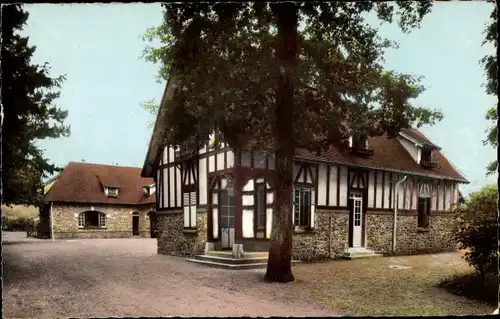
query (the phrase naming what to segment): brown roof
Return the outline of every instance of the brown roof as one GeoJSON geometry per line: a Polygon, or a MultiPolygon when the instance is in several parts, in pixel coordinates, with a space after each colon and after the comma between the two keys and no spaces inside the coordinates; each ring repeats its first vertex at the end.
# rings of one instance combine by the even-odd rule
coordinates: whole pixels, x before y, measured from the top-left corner
{"type": "Polygon", "coordinates": [[[130,167],[84,163],[70,162],[63,170],[45,197],[45,202],[52,202],[95,203],[118,204],[150,204],[155,202],[155,196],[144,197],[142,186],[153,184],[154,180],[151,178],[141,178],[141,168],[135,167],[130,167]],[[108,197],[104,194],[104,186],[119,187],[119,193],[117,198],[108,197]]]}
{"type": "Polygon", "coordinates": [[[438,148],[440,147],[438,146],[433,143],[419,131],[415,128],[411,128],[407,129],[404,129],[400,132],[407,136],[422,144],[426,144],[438,148]]]}
{"type": "MultiPolygon", "coordinates": [[[[389,138],[385,136],[368,137],[369,148],[374,150],[374,154],[367,158],[355,155],[335,147],[331,147],[326,151],[319,154],[305,149],[297,148],[296,153],[297,157],[310,160],[324,161],[354,166],[385,170],[396,171],[425,176],[432,178],[457,180],[464,182],[468,182],[464,176],[451,164],[439,150],[435,150],[435,158],[437,165],[435,168],[429,169],[422,168],[412,157],[396,138],[389,138]]],[[[418,141],[433,145],[422,133],[415,129],[411,129],[405,131],[419,138],[418,141]]],[[[255,147],[255,142],[247,142],[244,147],[255,147]]]]}

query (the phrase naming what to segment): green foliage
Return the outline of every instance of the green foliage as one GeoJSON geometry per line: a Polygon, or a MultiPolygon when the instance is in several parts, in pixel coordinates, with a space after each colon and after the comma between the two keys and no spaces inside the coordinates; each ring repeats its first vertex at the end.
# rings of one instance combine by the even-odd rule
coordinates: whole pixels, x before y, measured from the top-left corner
{"type": "Polygon", "coordinates": [[[11,218],[4,216],[2,216],[2,230],[7,231],[27,231],[31,228],[34,227],[35,223],[33,219],[32,218],[24,217],[11,218]]]}
{"type": "MultiPolygon", "coordinates": [[[[263,4],[233,3],[229,4],[167,4],[164,24],[158,27],[148,29],[144,37],[150,44],[156,40],[162,44],[157,47],[147,46],[142,57],[149,61],[163,63],[159,77],[166,79],[175,62],[181,71],[182,90],[179,90],[169,108],[168,125],[171,129],[167,139],[169,144],[182,144],[195,135],[203,138],[217,127],[228,141],[236,135],[246,135],[260,141],[263,147],[271,147],[275,139],[273,126],[276,120],[272,107],[276,102],[275,89],[277,76],[280,70],[276,55],[277,36],[273,31],[279,28],[270,6],[263,4]],[[193,126],[187,130],[174,114],[177,107],[183,108],[193,126]]],[[[387,134],[394,136],[401,129],[414,125],[432,124],[442,118],[441,111],[415,106],[412,102],[424,89],[419,83],[420,78],[383,69],[382,65],[384,50],[395,45],[377,35],[377,30],[366,24],[361,14],[374,9],[382,21],[390,22],[398,15],[400,24],[405,31],[418,25],[423,15],[430,11],[431,3],[402,2],[394,3],[354,2],[310,3],[298,3],[299,21],[305,26],[298,34],[299,57],[294,72],[294,109],[295,137],[297,144],[306,145],[315,150],[321,150],[331,144],[337,144],[346,139],[351,128],[365,129],[373,136],[387,134]],[[309,87],[314,87],[318,92],[315,99],[309,87]]]]}
{"type": "MultiPolygon", "coordinates": [[[[480,60],[480,62],[483,66],[486,77],[486,82],[484,86],[488,95],[496,95],[498,82],[497,57],[496,53],[491,55],[487,55],[480,60]]],[[[484,145],[489,144],[495,148],[498,146],[498,122],[497,105],[495,105],[489,109],[486,114],[486,120],[490,121],[490,126],[486,131],[487,136],[483,143],[484,145]]],[[[497,6],[494,6],[488,22],[484,32],[485,38],[483,45],[491,43],[495,47],[495,53],[498,46],[497,33],[497,6]]],[[[490,162],[486,168],[486,175],[490,175],[497,172],[498,166],[497,160],[490,162]]]]}
{"type": "Polygon", "coordinates": [[[440,111],[414,105],[414,100],[425,90],[419,83],[419,77],[383,69],[384,50],[396,44],[379,36],[377,30],[365,23],[364,12],[375,11],[380,20],[391,23],[396,16],[401,27],[405,32],[418,26],[423,16],[430,11],[432,3],[428,1],[407,1],[387,2],[360,1],[356,2],[248,3],[165,3],[165,18],[161,26],[147,30],[144,38],[151,43],[155,39],[161,43],[158,48],[147,46],[143,55],[148,61],[163,63],[158,78],[169,80],[168,88],[176,88],[172,98],[162,108],[166,128],[159,139],[168,145],[182,145],[198,149],[213,131],[234,147],[243,139],[253,139],[260,148],[276,152],[277,179],[274,216],[275,228],[272,238],[266,278],[276,281],[293,281],[290,264],[291,254],[291,193],[292,167],[294,150],[297,146],[320,152],[332,146],[342,147],[353,129],[366,131],[371,136],[387,135],[393,137],[402,129],[414,125],[432,124],[443,116],[440,111]]]}
{"type": "Polygon", "coordinates": [[[37,147],[36,142],[46,138],[56,138],[69,135],[69,126],[64,126],[63,122],[67,115],[67,111],[63,111],[54,105],[54,100],[59,97],[59,92],[53,90],[60,88],[66,77],[62,76],[54,78],[48,77],[49,67],[47,63],[42,65],[32,64],[31,59],[36,48],[28,45],[28,38],[19,35],[28,18],[28,13],[22,10],[21,5],[6,5],[2,8],[2,47],[1,51],[3,116],[2,121],[2,181],[3,203],[8,204],[12,203],[23,204],[38,204],[41,195],[39,191],[42,187],[42,179],[58,171],[58,168],[51,164],[43,155],[43,150],[37,147]]]}
{"type": "MultiPolygon", "coordinates": [[[[152,100],[148,100],[141,103],[141,108],[142,108],[152,115],[156,116],[158,112],[159,108],[159,104],[155,103],[154,99],[150,99],[152,100]]],[[[153,128],[154,124],[154,120],[153,120],[149,123],[148,124],[148,128],[153,128]]]]}
{"type": "Polygon", "coordinates": [[[465,204],[459,205],[457,212],[459,217],[457,224],[457,231],[454,232],[454,238],[459,243],[460,249],[468,250],[464,257],[470,265],[474,267],[479,274],[484,278],[487,274],[498,274],[498,256],[499,252],[498,247],[498,192],[497,185],[487,185],[477,192],[470,194],[465,204]]]}

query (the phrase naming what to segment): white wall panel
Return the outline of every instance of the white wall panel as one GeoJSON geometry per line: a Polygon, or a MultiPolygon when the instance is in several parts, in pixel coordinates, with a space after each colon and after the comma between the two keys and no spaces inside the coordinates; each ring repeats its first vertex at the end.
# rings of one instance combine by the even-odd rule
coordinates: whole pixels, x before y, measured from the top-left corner
{"type": "Polygon", "coordinates": [[[242,198],[242,205],[245,206],[250,206],[254,205],[254,196],[252,195],[243,195],[242,198]]]}
{"type": "Polygon", "coordinates": [[[390,207],[390,200],[394,200],[394,196],[390,198],[391,191],[392,191],[390,183],[390,174],[386,172],[385,171],[384,177],[385,181],[384,182],[384,207],[382,208],[389,209],[390,207]]]}
{"type": "Polygon", "coordinates": [[[382,195],[383,191],[383,171],[378,171],[377,173],[376,180],[377,178],[376,187],[377,187],[376,192],[376,208],[383,208],[382,203],[382,199],[383,199],[382,195]]]}
{"type": "Polygon", "coordinates": [[[168,198],[169,188],[168,172],[168,168],[164,168],[163,171],[163,206],[164,208],[168,208],[169,206],[168,198]]]}
{"type": "Polygon", "coordinates": [[[218,238],[219,233],[218,216],[218,209],[215,205],[212,209],[213,231],[213,236],[214,238],[218,238]]]}
{"type": "Polygon", "coordinates": [[[369,171],[368,182],[368,196],[367,207],[369,208],[373,208],[374,206],[374,178],[375,176],[374,171],[369,171]]]}
{"type": "Polygon", "coordinates": [[[230,168],[234,167],[234,152],[232,151],[227,151],[227,164],[228,168],[230,168]]]}
{"type": "MultiPolygon", "coordinates": [[[[176,180],[175,182],[176,186],[177,206],[181,206],[182,195],[181,192],[182,173],[180,169],[177,167],[175,167],[174,170],[176,171],[176,175],[175,176],[176,180]]],[[[175,195],[173,194],[170,196],[174,197],[175,195]]]]}
{"type": "Polygon", "coordinates": [[[254,189],[254,181],[255,180],[251,179],[244,185],[243,190],[244,191],[253,191],[254,189]]]}
{"type": "Polygon", "coordinates": [[[208,182],[207,175],[206,162],[206,158],[201,158],[199,161],[199,175],[198,180],[199,186],[198,184],[199,194],[199,205],[203,205],[207,204],[207,196],[208,182]]]}
{"type": "Polygon", "coordinates": [[[169,207],[175,207],[175,184],[174,167],[170,167],[169,170],[170,174],[169,179],[170,180],[169,185],[170,200],[169,207]]]}
{"type": "Polygon", "coordinates": [[[271,208],[267,208],[266,211],[266,237],[267,239],[271,238],[272,225],[273,213],[273,209],[271,208]]]}
{"type": "Polygon", "coordinates": [[[272,204],[274,201],[274,194],[272,191],[271,193],[267,193],[266,195],[267,199],[267,204],[272,204]]]}
{"type": "Polygon", "coordinates": [[[347,206],[348,202],[347,201],[348,177],[348,172],[347,167],[341,165],[340,170],[340,192],[339,197],[340,195],[339,202],[339,206],[347,206]]]}
{"type": "Polygon", "coordinates": [[[253,209],[243,209],[242,216],[242,227],[243,237],[246,238],[253,238],[254,236],[254,232],[253,228],[254,222],[253,217],[254,219],[254,214],[253,209]]]}
{"type": "Polygon", "coordinates": [[[217,170],[221,170],[225,169],[224,164],[224,152],[222,152],[217,154],[217,170]]]}
{"type": "Polygon", "coordinates": [[[214,155],[210,155],[208,158],[209,164],[208,163],[209,172],[214,172],[215,170],[215,157],[214,155]]]}
{"type": "Polygon", "coordinates": [[[337,177],[338,179],[337,172],[337,165],[331,165],[330,168],[330,176],[328,177],[329,183],[329,206],[336,206],[338,205],[337,192],[337,177]]]}
{"type": "Polygon", "coordinates": [[[319,164],[318,171],[318,176],[317,181],[318,179],[318,206],[322,206],[326,205],[326,191],[327,177],[328,179],[326,165],[324,164],[319,164]]]}

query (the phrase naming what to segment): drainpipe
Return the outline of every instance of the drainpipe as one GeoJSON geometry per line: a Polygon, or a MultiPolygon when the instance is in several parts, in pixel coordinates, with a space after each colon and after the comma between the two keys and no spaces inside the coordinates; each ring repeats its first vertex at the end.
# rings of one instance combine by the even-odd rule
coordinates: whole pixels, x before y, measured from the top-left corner
{"type": "Polygon", "coordinates": [[[53,218],[53,213],[52,208],[53,204],[51,201],[50,206],[50,214],[51,230],[51,237],[52,241],[56,240],[54,238],[54,232],[53,225],[54,227],[53,218]]]}
{"type": "Polygon", "coordinates": [[[407,179],[407,175],[405,175],[402,179],[395,184],[394,191],[394,209],[393,228],[393,233],[392,248],[392,252],[395,253],[396,251],[396,240],[397,220],[397,208],[399,192],[398,191],[398,186],[402,183],[407,179]]]}

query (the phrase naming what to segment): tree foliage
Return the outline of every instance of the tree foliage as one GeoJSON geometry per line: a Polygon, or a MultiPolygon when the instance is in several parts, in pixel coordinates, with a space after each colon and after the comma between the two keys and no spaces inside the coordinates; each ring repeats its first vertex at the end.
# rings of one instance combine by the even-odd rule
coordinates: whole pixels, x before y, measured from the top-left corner
{"type": "Polygon", "coordinates": [[[474,267],[479,274],[483,277],[488,274],[498,274],[498,205],[498,189],[497,185],[487,185],[477,192],[471,193],[464,204],[459,205],[457,213],[459,217],[457,231],[454,232],[454,238],[459,244],[461,249],[467,250],[464,257],[470,265],[474,267]]]}
{"type": "Polygon", "coordinates": [[[28,45],[28,37],[23,37],[19,34],[28,19],[28,13],[19,5],[7,5],[2,7],[2,57],[1,61],[2,71],[2,100],[3,104],[2,125],[2,199],[5,204],[39,204],[42,179],[59,170],[43,156],[43,151],[36,145],[37,141],[47,138],[56,138],[69,135],[69,126],[64,126],[63,121],[67,117],[67,113],[54,105],[54,101],[59,97],[59,92],[54,90],[60,88],[66,77],[62,76],[52,78],[48,75],[49,71],[48,63],[41,65],[30,62],[36,47],[28,45]]]}
{"type": "Polygon", "coordinates": [[[158,77],[175,76],[179,88],[167,108],[165,144],[199,147],[213,131],[234,146],[243,139],[255,141],[259,148],[276,152],[277,176],[272,238],[266,278],[273,281],[293,281],[290,269],[291,249],[291,195],[294,147],[302,147],[319,153],[332,146],[342,148],[353,129],[366,131],[371,136],[387,135],[392,138],[402,129],[415,125],[432,124],[443,117],[440,111],[415,104],[414,99],[425,90],[419,83],[420,77],[384,69],[382,64],[385,50],[396,44],[379,36],[377,30],[365,21],[365,13],[374,11],[380,20],[391,23],[396,17],[404,32],[418,26],[423,16],[431,10],[431,2],[382,2],[360,1],[356,2],[250,3],[219,3],[165,4],[166,14],[162,25],[147,30],[145,37],[147,41],[160,40],[160,47],[147,46],[143,56],[150,61],[163,63],[158,77]]]}
{"type": "MultiPolygon", "coordinates": [[[[486,81],[484,85],[487,95],[497,95],[498,83],[497,56],[495,51],[495,54],[487,55],[480,60],[481,65],[483,66],[486,78],[486,81]]],[[[487,112],[485,118],[490,122],[490,126],[486,131],[487,135],[485,140],[483,142],[484,146],[488,144],[496,148],[498,147],[498,111],[497,113],[498,106],[494,104],[487,112]]],[[[496,51],[498,46],[497,23],[497,6],[494,6],[488,22],[484,32],[485,38],[483,42],[483,45],[492,43],[496,51]]],[[[497,172],[498,162],[495,160],[488,164],[487,169],[487,175],[497,172]]]]}

